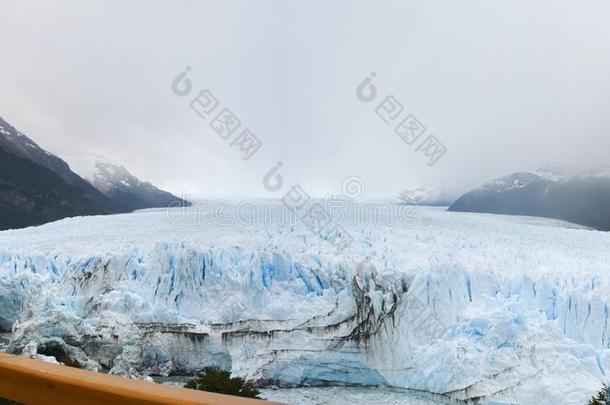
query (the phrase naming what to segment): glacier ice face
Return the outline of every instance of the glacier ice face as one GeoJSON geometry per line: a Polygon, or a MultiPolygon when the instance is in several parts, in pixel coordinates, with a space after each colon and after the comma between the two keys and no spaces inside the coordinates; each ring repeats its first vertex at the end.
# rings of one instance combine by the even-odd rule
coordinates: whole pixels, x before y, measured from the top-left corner
{"type": "Polygon", "coordinates": [[[0,233],[0,329],[14,327],[9,350],[29,355],[71,359],[90,369],[108,368],[112,373],[134,377],[192,373],[212,364],[261,383],[290,386],[341,384],[393,386],[415,390],[447,399],[503,403],[532,403],[544,398],[550,403],[583,403],[607,378],[609,364],[608,299],[610,292],[609,234],[576,228],[554,220],[445,212],[437,209],[421,208],[425,220],[413,226],[358,224],[346,226],[355,241],[341,253],[300,226],[275,224],[227,227],[213,221],[172,225],[163,211],[147,210],[128,215],[68,219],[36,228],[0,233]]]}

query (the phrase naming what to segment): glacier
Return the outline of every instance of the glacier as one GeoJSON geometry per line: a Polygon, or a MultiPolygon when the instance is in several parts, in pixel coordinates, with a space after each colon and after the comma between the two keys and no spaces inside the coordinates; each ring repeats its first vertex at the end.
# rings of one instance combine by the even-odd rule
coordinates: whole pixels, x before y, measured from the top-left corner
{"type": "Polygon", "coordinates": [[[420,207],[415,223],[379,223],[374,218],[344,225],[354,242],[339,254],[330,244],[298,223],[249,223],[247,227],[206,216],[180,221],[166,210],[147,210],[112,216],[70,218],[33,228],[0,232],[0,331],[12,332],[7,351],[33,357],[75,362],[86,368],[134,378],[192,374],[212,364],[264,386],[388,386],[425,394],[439,403],[540,404],[582,404],[607,381],[610,370],[610,337],[608,329],[610,286],[610,234],[548,219],[447,212],[441,209],[420,207]]]}

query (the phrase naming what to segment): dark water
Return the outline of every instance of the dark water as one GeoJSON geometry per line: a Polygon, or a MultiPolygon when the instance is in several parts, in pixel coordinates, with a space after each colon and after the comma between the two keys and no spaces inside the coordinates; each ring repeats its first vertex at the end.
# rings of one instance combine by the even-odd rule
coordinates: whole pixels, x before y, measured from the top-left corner
{"type": "MultiPolygon", "coordinates": [[[[363,405],[380,404],[403,405],[431,405],[442,404],[443,402],[426,399],[404,390],[397,390],[386,387],[327,387],[325,388],[305,388],[283,389],[260,389],[262,398],[289,404],[318,405],[363,405]]],[[[152,377],[158,383],[182,387],[190,377],[182,376],[175,376],[171,377],[152,377]]]]}
{"type": "MultiPolygon", "coordinates": [[[[433,405],[446,402],[436,401],[425,399],[403,390],[396,390],[385,387],[327,387],[325,388],[266,389],[260,389],[262,398],[277,401],[288,404],[319,405],[331,404],[336,405],[363,405],[380,404],[407,405],[433,405]]],[[[193,377],[185,376],[174,376],[170,377],[153,377],[154,381],[161,384],[183,387],[186,381],[193,377]]],[[[0,352],[5,352],[11,337],[11,333],[0,333],[0,352]]],[[[11,404],[16,404],[0,398],[0,405],[11,404]]]]}

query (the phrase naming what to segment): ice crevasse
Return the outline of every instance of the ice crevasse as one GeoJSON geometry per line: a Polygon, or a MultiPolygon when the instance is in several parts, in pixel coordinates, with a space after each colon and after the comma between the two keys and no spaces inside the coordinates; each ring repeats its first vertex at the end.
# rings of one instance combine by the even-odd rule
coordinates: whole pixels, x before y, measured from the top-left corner
{"type": "Polygon", "coordinates": [[[59,362],[68,359],[90,369],[109,369],[111,373],[129,376],[189,374],[213,364],[261,384],[288,386],[315,385],[388,385],[437,395],[448,400],[481,403],[583,403],[606,381],[610,368],[608,322],[610,287],[610,235],[550,220],[453,213],[424,208],[421,215],[428,219],[412,226],[356,224],[347,228],[355,240],[346,251],[336,255],[331,245],[298,226],[264,225],[247,230],[211,224],[184,225],[177,231],[159,210],[121,216],[74,218],[35,228],[0,233],[0,329],[13,330],[9,351],[32,356],[54,356],[59,362]]]}

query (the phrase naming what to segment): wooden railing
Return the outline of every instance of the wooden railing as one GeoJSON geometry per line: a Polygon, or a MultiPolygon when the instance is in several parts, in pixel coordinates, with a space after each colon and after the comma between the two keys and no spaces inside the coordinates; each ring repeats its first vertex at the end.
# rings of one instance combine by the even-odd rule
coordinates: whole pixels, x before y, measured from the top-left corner
{"type": "Polygon", "coordinates": [[[0,353],[0,398],[28,405],[47,404],[60,405],[131,404],[170,404],[174,405],[199,404],[254,405],[271,403],[255,400],[174,387],[147,382],[137,381],[48,363],[17,356],[0,353]]]}

